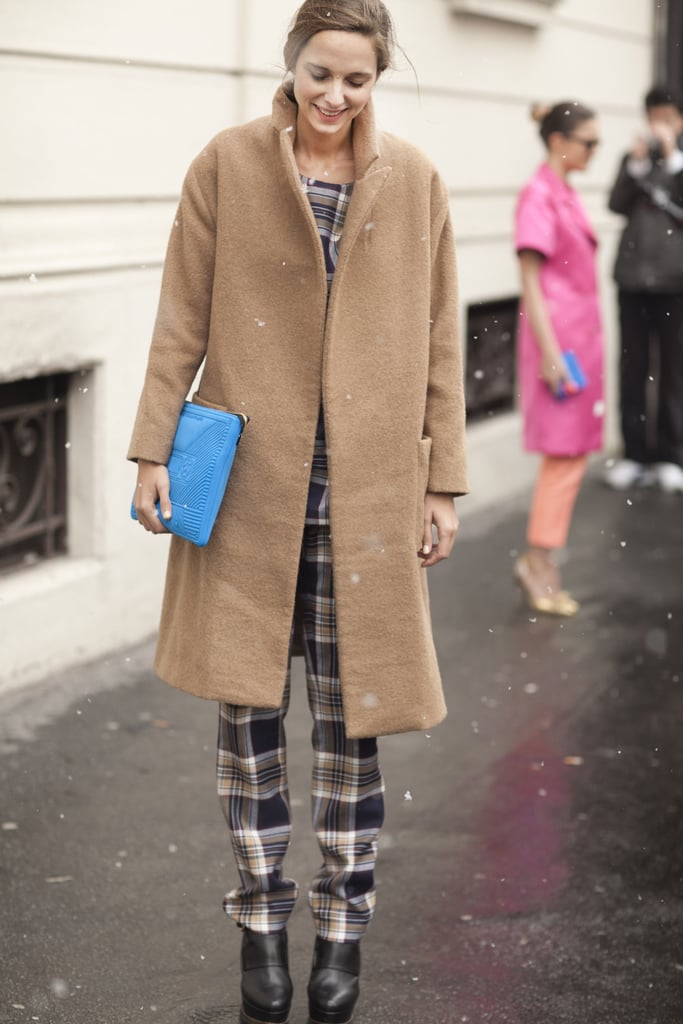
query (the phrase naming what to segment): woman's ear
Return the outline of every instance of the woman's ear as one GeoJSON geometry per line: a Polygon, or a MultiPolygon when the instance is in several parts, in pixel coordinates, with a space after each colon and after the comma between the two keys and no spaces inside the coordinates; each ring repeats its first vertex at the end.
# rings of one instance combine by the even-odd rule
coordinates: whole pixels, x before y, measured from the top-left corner
{"type": "Polygon", "coordinates": [[[562,132],[558,131],[550,132],[547,143],[549,151],[555,152],[558,148],[563,146],[566,140],[562,132]]]}

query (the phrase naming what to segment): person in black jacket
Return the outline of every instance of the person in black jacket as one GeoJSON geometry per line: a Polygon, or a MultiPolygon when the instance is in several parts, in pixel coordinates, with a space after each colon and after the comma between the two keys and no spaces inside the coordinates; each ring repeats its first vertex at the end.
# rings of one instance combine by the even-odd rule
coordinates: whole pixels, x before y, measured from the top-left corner
{"type": "Polygon", "coordinates": [[[609,199],[609,209],[628,218],[619,246],[614,273],[618,288],[621,342],[620,387],[621,427],[624,447],[623,458],[608,465],[604,478],[609,485],[620,490],[657,483],[666,492],[683,493],[683,240],[683,118],[681,100],[665,87],[654,87],[645,98],[647,127],[624,157],[609,199]],[[648,379],[658,380],[656,416],[651,426],[648,414],[648,379]]]}

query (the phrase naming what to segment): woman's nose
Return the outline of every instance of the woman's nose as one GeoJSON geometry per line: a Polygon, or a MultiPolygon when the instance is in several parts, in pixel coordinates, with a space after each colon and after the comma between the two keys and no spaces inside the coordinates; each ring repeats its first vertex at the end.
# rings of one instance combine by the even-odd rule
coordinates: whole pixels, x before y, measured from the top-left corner
{"type": "Polygon", "coordinates": [[[334,79],[329,85],[327,91],[327,98],[331,107],[341,106],[343,103],[343,84],[341,80],[334,79]]]}

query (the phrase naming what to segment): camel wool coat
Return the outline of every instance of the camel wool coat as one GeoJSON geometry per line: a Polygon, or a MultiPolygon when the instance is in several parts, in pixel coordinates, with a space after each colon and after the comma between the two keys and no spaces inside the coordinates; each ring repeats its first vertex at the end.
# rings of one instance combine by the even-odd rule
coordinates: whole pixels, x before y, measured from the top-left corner
{"type": "Polygon", "coordinates": [[[179,411],[203,360],[197,402],[250,416],[210,541],[204,549],[172,536],[154,669],[164,681],[203,698],[262,708],[281,705],[288,664],[298,568],[317,421],[321,400],[324,409],[339,662],[346,730],[350,739],[428,728],[441,721],[446,712],[431,629],[426,574],[417,555],[423,533],[423,504],[426,491],[465,494],[464,408],[456,294],[456,268],[446,189],[429,161],[416,147],[375,129],[372,103],[355,119],[353,133],[356,174],[329,301],[321,240],[295,161],[296,106],[281,88],[275,95],[272,115],[219,133],[193,162],[187,174],[168,248],[148,366],[128,458],[168,462],[179,411]]]}

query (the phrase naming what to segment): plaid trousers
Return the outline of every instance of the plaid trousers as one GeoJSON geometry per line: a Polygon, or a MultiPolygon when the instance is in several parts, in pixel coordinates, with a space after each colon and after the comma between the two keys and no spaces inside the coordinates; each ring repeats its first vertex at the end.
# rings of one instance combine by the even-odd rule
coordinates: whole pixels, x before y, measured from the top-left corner
{"type": "MultiPolygon", "coordinates": [[[[327,525],[305,526],[297,587],[297,603],[302,617],[308,700],[313,720],[312,818],[315,834],[322,853],[322,864],[311,884],[308,897],[318,935],[325,940],[341,942],[359,941],[366,931],[375,907],[374,869],[377,853],[377,836],[384,820],[384,786],[378,762],[376,738],[349,740],[345,732],[337,650],[330,533],[327,525]]],[[[224,897],[224,910],[239,924],[257,932],[272,933],[285,928],[298,896],[297,882],[283,876],[283,864],[291,833],[284,724],[290,693],[290,672],[288,667],[282,707],[275,709],[260,709],[224,703],[220,705],[217,763],[218,793],[230,833],[241,884],[224,897]]]]}

